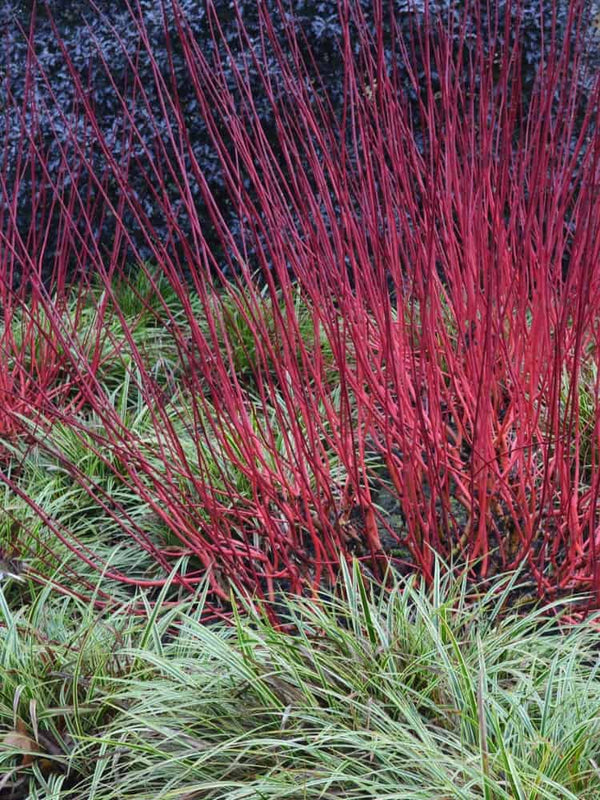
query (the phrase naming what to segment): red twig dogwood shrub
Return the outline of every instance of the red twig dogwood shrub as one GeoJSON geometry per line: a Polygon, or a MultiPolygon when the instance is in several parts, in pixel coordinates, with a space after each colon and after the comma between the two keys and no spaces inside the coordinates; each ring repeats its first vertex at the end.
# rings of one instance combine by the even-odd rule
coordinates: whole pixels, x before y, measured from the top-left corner
{"type": "MultiPolygon", "coordinates": [[[[152,108],[132,58],[127,82],[113,81],[130,146],[118,148],[96,121],[91,93],[83,77],[72,70],[79,106],[63,122],[71,133],[64,174],[46,176],[75,276],[95,271],[105,285],[96,301],[99,336],[134,382],[146,414],[142,433],[106,390],[100,348],[66,350],[85,412],[66,411],[58,399],[45,413],[68,424],[107,472],[141,502],[162,530],[162,540],[99,480],[88,477],[45,439],[39,440],[124,539],[147,554],[156,571],[142,576],[119,571],[64,523],[45,516],[44,523],[89,565],[122,584],[161,586],[178,558],[185,561],[174,582],[192,591],[207,574],[215,608],[228,601],[228,582],[271,598],[282,588],[300,591],[334,580],[339,560],[355,553],[380,575],[388,559],[431,575],[435,553],[465,560],[480,577],[525,563],[542,596],[576,590],[598,596],[599,492],[598,353],[600,290],[598,79],[588,71],[580,5],[572,4],[565,38],[549,41],[533,90],[522,92],[520,31],[507,32],[501,16],[483,37],[475,3],[446,18],[416,13],[411,40],[369,26],[351,0],[339,3],[344,81],[344,107],[333,109],[299,33],[283,7],[262,14],[262,38],[249,40],[240,19],[240,51],[232,53],[220,35],[218,6],[207,4],[216,46],[211,53],[200,50],[174,0],[163,5],[186,59],[198,111],[219,157],[237,224],[229,224],[210,190],[186,132],[196,122],[183,114],[169,69],[154,59],[136,3],[131,4],[131,24],[139,27],[139,57],[149,58],[162,105],[152,108]],[[146,275],[150,291],[137,298],[177,355],[177,376],[160,383],[113,287],[127,257],[146,275]],[[112,253],[95,250],[92,220],[109,213],[117,230],[112,253]],[[153,124],[159,160],[145,153],[136,108],[153,124]],[[127,232],[131,218],[144,231],[150,259],[143,260],[127,232]],[[78,178],[75,163],[92,178],[94,203],[74,190],[78,178]],[[147,177],[146,199],[127,184],[132,169],[147,177]],[[273,128],[266,131],[256,110],[265,101],[272,107],[273,128]],[[167,221],[169,234],[159,239],[153,232],[152,213],[167,221]],[[207,225],[221,239],[221,253],[209,248],[207,225]],[[251,74],[263,80],[260,96],[249,90],[251,74]],[[119,187],[119,207],[111,201],[107,186],[119,187]],[[109,330],[109,321],[120,329],[121,345],[109,330]],[[100,174],[89,148],[104,159],[100,174]],[[278,65],[277,79],[266,65],[274,58],[278,65]]],[[[43,171],[44,158],[30,133],[30,159],[43,171]]],[[[374,3],[380,23],[388,6],[374,3]]],[[[43,82],[32,53],[30,69],[43,82]]]]}
{"type": "MultiPolygon", "coordinates": [[[[16,436],[24,433],[23,419],[40,423],[47,412],[58,403],[64,408],[76,408],[78,401],[77,381],[72,381],[70,360],[65,354],[60,338],[68,335],[60,310],[66,300],[57,293],[50,298],[38,273],[32,271],[18,287],[14,285],[12,250],[5,240],[4,258],[5,280],[0,290],[0,312],[2,320],[0,335],[0,435],[7,444],[16,436]]],[[[71,294],[75,319],[79,300],[71,294]]],[[[5,448],[0,448],[3,459],[7,454],[5,448]]],[[[20,269],[20,275],[26,274],[20,269]]]]}

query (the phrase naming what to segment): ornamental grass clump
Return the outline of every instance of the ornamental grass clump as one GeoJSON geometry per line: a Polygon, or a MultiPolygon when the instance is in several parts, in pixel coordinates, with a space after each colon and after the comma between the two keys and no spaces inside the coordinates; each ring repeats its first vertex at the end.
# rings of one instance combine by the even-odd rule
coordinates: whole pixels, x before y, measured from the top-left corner
{"type": "Polygon", "coordinates": [[[137,800],[156,798],[274,798],[464,800],[531,798],[537,800],[598,800],[600,678],[598,672],[599,626],[564,624],[573,603],[558,603],[524,613],[514,599],[530,589],[515,574],[477,586],[437,564],[430,586],[414,575],[403,581],[391,580],[387,591],[365,579],[357,562],[343,569],[336,591],[314,600],[289,595],[281,605],[278,625],[238,596],[241,611],[232,624],[207,625],[202,619],[204,592],[169,609],[165,589],[143,618],[117,612],[98,614],[91,603],[57,596],[50,586],[24,606],[0,596],[0,791],[14,800],[37,797],[137,800]]]}
{"type": "MultiPolygon", "coordinates": [[[[125,73],[114,74],[99,45],[88,72],[77,70],[63,42],[57,44],[73,81],[76,100],[63,110],[31,47],[28,69],[40,91],[25,98],[22,109],[27,169],[39,171],[48,200],[37,207],[42,221],[58,213],[65,246],[57,256],[44,252],[44,237],[29,235],[29,251],[10,250],[21,280],[32,274],[29,262],[78,282],[94,274],[85,298],[90,313],[67,323],[68,306],[52,306],[51,325],[73,330],[63,351],[78,405],[50,396],[34,455],[11,437],[19,472],[4,471],[6,484],[18,495],[22,530],[37,526],[45,547],[71,550],[87,580],[98,570],[116,587],[161,587],[176,562],[181,566],[172,585],[190,592],[208,575],[211,609],[220,614],[229,604],[229,582],[271,601],[287,590],[303,593],[335,582],[340,563],[353,554],[381,579],[390,556],[399,571],[418,569],[431,580],[435,552],[465,562],[474,578],[525,564],[542,597],[577,591],[598,601],[598,276],[598,77],[591,71],[583,3],[570,3],[565,27],[551,26],[533,86],[524,84],[521,31],[489,3],[484,23],[479,2],[445,14],[415,7],[408,36],[385,3],[376,2],[374,25],[351,0],[339,4],[339,52],[344,74],[342,107],[330,103],[300,29],[279,4],[260,5],[260,35],[250,37],[239,14],[239,48],[221,33],[218,6],[206,6],[215,46],[201,49],[177,0],[163,4],[167,53],[182,55],[195,96],[194,113],[181,109],[171,57],[156,59],[138,2],[127,6],[140,44],[125,73]],[[28,459],[42,453],[107,524],[107,534],[68,504],[51,511],[27,492],[28,459]],[[188,132],[199,119],[206,128],[228,192],[227,214],[213,195],[188,132]],[[60,110],[63,167],[49,174],[36,137],[45,112],[60,110]],[[118,135],[100,124],[94,110],[93,79],[98,72],[110,78],[122,123],[118,135]],[[53,435],[60,421],[102,462],[103,475],[89,475],[53,435]],[[142,556],[134,573],[110,563],[111,544],[142,556]],[[94,231],[106,216],[116,230],[111,248],[99,247],[94,231]],[[155,86],[139,79],[138,60],[150,68],[155,86]],[[143,249],[128,231],[132,218],[145,239],[143,249]],[[273,124],[265,127],[258,106],[269,105],[273,124]],[[118,299],[128,281],[134,306],[118,299]],[[78,175],[85,175],[88,192],[78,193],[78,175]],[[154,150],[147,151],[148,125],[153,132],[154,150]]],[[[3,217],[2,243],[23,235],[10,215],[3,217]]]]}

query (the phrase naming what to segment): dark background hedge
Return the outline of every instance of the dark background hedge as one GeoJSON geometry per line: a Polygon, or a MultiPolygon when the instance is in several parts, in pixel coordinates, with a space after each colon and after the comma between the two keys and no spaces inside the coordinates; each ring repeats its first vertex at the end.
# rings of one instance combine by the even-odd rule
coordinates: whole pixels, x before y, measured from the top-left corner
{"type": "MultiPolygon", "coordinates": [[[[99,120],[112,141],[117,156],[121,146],[119,135],[122,115],[110,83],[102,71],[96,48],[100,48],[118,82],[126,82],[129,69],[122,46],[132,55],[138,48],[138,36],[125,3],[114,0],[97,0],[100,14],[84,0],[50,0],[46,4],[38,2],[35,23],[35,48],[42,68],[48,76],[60,109],[68,115],[73,111],[73,85],[46,12],[48,7],[77,70],[86,75],[92,70],[94,100],[99,120]],[[118,43],[111,31],[111,24],[119,31],[123,43],[118,43]],[[93,36],[84,28],[90,26],[93,36]]],[[[342,65],[338,53],[339,23],[336,0],[293,0],[289,5],[294,23],[305,34],[335,107],[341,103],[342,65]]],[[[14,2],[0,0],[0,30],[3,35],[5,59],[1,68],[0,106],[7,119],[16,112],[10,110],[8,90],[18,102],[23,96],[27,47],[20,28],[30,25],[33,3],[29,0],[14,2]]],[[[174,27],[170,25],[175,47],[175,67],[178,91],[188,121],[194,148],[210,185],[233,228],[238,224],[227,198],[220,172],[218,159],[208,139],[205,126],[198,117],[195,98],[189,82],[174,27]]],[[[539,6],[535,0],[527,0],[523,14],[523,80],[526,88],[531,85],[540,56],[541,28],[539,6]]],[[[42,114],[42,129],[50,172],[57,169],[61,158],[59,144],[68,142],[68,132],[42,81],[37,88],[40,98],[49,104],[42,114]]],[[[163,67],[168,69],[161,0],[140,0],[140,6],[155,56],[163,67]]],[[[203,48],[209,53],[214,46],[202,0],[179,0],[181,5],[203,48]]],[[[215,4],[229,44],[235,52],[238,48],[237,28],[232,2],[218,0],[215,4]]],[[[130,180],[159,235],[165,224],[144,190],[144,180],[133,173],[130,180]]],[[[240,0],[239,4],[247,30],[256,40],[259,29],[256,0],[240,0]]],[[[25,180],[20,185],[19,224],[25,231],[31,222],[30,184],[25,180]]],[[[5,170],[9,173],[19,146],[19,125],[14,123],[5,145],[5,170]]],[[[409,26],[411,15],[409,5],[422,13],[423,3],[394,0],[394,13],[401,26],[409,26]]],[[[101,221],[98,213],[99,239],[110,249],[114,227],[109,217],[101,221]]],[[[143,112],[138,108],[137,121],[151,151],[155,152],[150,125],[143,112]]],[[[146,88],[153,87],[148,59],[142,56],[139,65],[146,88]]],[[[272,131],[269,105],[264,101],[258,105],[265,129],[272,131]]],[[[544,0],[546,35],[550,32],[552,0],[544,0]]],[[[131,218],[128,223],[144,255],[149,254],[131,218]]],[[[559,1],[559,25],[564,25],[569,0],[559,1]]],[[[371,0],[359,0],[372,25],[371,0]]],[[[206,216],[198,188],[194,187],[201,215],[206,216]]],[[[102,156],[97,153],[95,169],[102,173],[102,156]]],[[[443,13],[447,13],[448,2],[437,3],[443,13]]],[[[495,4],[503,14],[506,3],[499,0],[495,4]]],[[[50,242],[46,257],[51,260],[53,248],[50,242]]],[[[276,74],[277,65],[274,59],[269,68],[276,74]]],[[[275,8],[275,0],[266,0],[268,6],[275,8]]],[[[117,198],[117,186],[109,188],[117,198]]]]}

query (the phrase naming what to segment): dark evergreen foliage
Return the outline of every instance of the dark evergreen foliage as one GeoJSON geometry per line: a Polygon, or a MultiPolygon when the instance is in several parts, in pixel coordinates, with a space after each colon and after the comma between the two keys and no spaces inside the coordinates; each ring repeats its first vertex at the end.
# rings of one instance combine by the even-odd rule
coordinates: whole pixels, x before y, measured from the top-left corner
{"type": "MultiPolygon", "coordinates": [[[[69,141],[67,127],[81,123],[81,136],[88,135],[96,175],[102,174],[103,154],[94,147],[92,131],[84,129],[64,51],[88,88],[99,124],[106,135],[116,160],[125,157],[131,160],[130,186],[139,188],[141,202],[158,232],[165,224],[153,211],[153,201],[144,189],[148,181],[135,173],[149,156],[160,162],[159,139],[168,147],[167,126],[156,130],[156,114],[150,116],[139,99],[134,108],[135,121],[145,140],[130,141],[121,106],[111,80],[127,93],[135,68],[154,108],[159,104],[150,58],[139,31],[141,19],[149,47],[181,106],[186,129],[209,186],[219,200],[226,220],[235,226],[235,216],[223,184],[217,156],[208,138],[205,122],[199,117],[193,88],[187,79],[185,61],[181,50],[172,0],[78,0],[49,0],[45,2],[0,0],[0,30],[3,41],[4,63],[0,62],[0,103],[6,122],[3,157],[8,180],[0,192],[0,202],[5,209],[17,191],[19,221],[23,231],[27,231],[35,214],[45,212],[35,200],[47,179],[59,170],[69,141]],[[35,136],[49,174],[43,174],[37,165],[29,175],[23,164],[23,137],[35,136]],[[34,95],[27,81],[33,73],[27,69],[29,30],[37,63],[34,95]],[[10,170],[21,169],[18,184],[10,170]]],[[[283,20],[278,6],[286,6],[285,21],[301,31],[335,112],[343,103],[342,61],[339,50],[340,23],[337,0],[293,0],[281,4],[273,0],[264,3],[276,19],[283,20]]],[[[179,8],[205,53],[225,55],[226,46],[240,61],[251,48],[261,49],[261,25],[256,0],[217,0],[213,5],[221,26],[221,34],[215,30],[205,0],[177,0],[179,8]],[[241,42],[236,14],[242,17],[251,41],[241,42]]],[[[531,88],[544,41],[549,41],[554,19],[559,29],[565,25],[567,0],[521,3],[498,1],[472,5],[482,17],[473,20],[472,36],[484,35],[497,16],[502,21],[508,4],[511,9],[510,33],[513,37],[520,18],[525,94],[531,88]]],[[[393,23],[409,34],[424,17],[426,0],[384,0],[383,36],[393,23]]],[[[256,86],[252,95],[263,99],[257,111],[270,140],[275,142],[270,103],[256,86]]],[[[102,202],[95,221],[100,242],[112,242],[114,228],[102,202]]],[[[364,13],[364,22],[375,32],[374,0],[358,0],[353,5],[364,13]]],[[[429,11],[450,20],[449,0],[429,3],[429,11]]],[[[119,188],[107,179],[106,192],[118,204],[119,188]]],[[[200,210],[203,203],[198,185],[192,185],[200,210]]],[[[272,58],[272,79],[277,83],[277,58],[272,58]]],[[[99,189],[89,182],[90,204],[99,189]]],[[[281,23],[281,42],[285,49],[285,25],[281,23]]],[[[130,218],[130,229],[135,239],[136,221],[130,218]]],[[[46,257],[52,259],[52,243],[46,249],[46,257]]],[[[258,76],[250,70],[249,81],[258,81],[258,76]]],[[[80,174],[77,181],[80,191],[85,182],[80,174]]],[[[169,190],[169,176],[161,189],[169,190]]],[[[500,34],[494,46],[502,44],[500,34]]]]}

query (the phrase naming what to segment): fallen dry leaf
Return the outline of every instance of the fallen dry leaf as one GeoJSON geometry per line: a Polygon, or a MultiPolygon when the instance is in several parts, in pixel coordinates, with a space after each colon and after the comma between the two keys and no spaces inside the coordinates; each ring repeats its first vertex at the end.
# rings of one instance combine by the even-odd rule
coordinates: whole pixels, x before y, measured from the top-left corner
{"type": "Polygon", "coordinates": [[[12,730],[5,734],[1,740],[1,747],[9,749],[17,749],[23,752],[21,766],[29,766],[33,760],[33,754],[39,752],[39,746],[33,739],[23,732],[16,730],[12,730]]]}

